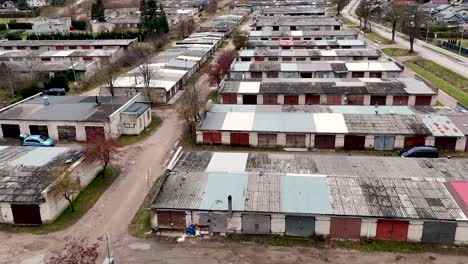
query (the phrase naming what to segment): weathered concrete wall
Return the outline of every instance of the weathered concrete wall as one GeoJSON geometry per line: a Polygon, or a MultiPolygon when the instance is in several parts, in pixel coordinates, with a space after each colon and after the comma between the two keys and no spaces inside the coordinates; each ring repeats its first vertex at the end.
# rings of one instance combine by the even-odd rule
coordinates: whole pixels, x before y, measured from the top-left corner
{"type": "Polygon", "coordinates": [[[412,241],[417,242],[421,241],[422,234],[424,221],[420,220],[411,220],[413,221],[409,221],[408,234],[408,238],[407,236],[408,241],[412,241]]]}

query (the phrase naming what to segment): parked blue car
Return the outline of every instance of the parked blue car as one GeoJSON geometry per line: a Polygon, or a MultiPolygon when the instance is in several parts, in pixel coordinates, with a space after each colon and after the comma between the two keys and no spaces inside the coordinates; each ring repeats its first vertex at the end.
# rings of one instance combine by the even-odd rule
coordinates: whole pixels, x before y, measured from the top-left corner
{"type": "Polygon", "coordinates": [[[53,147],[55,144],[53,139],[40,135],[34,135],[22,134],[21,136],[20,134],[21,145],[24,146],[47,147],[53,147]]]}

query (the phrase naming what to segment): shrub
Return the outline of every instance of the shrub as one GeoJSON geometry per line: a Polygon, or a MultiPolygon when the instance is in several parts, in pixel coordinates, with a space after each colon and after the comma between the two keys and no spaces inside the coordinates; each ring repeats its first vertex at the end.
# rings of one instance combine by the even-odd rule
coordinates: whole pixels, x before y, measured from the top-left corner
{"type": "Polygon", "coordinates": [[[19,90],[19,93],[20,95],[23,99],[34,95],[42,91],[42,90],[38,84],[36,83],[35,83],[30,84],[30,85],[19,90]]]}
{"type": "Polygon", "coordinates": [[[72,22],[72,26],[73,26],[75,30],[86,30],[86,28],[87,22],[85,21],[73,20],[72,22]]]}
{"type": "Polygon", "coordinates": [[[0,24],[0,31],[8,30],[7,29],[7,25],[5,24],[0,24]]]}
{"type": "Polygon", "coordinates": [[[44,88],[46,89],[55,88],[65,88],[65,89],[68,93],[69,89],[68,83],[69,81],[67,75],[63,74],[59,74],[57,75],[56,75],[50,79],[44,84],[44,88]]]}
{"type": "Polygon", "coordinates": [[[5,36],[6,39],[11,40],[22,40],[22,38],[19,34],[15,33],[17,34],[13,33],[7,33],[5,36]]]}
{"type": "Polygon", "coordinates": [[[9,29],[32,29],[32,23],[27,23],[17,22],[13,20],[14,21],[9,22],[8,25],[9,29]]]}

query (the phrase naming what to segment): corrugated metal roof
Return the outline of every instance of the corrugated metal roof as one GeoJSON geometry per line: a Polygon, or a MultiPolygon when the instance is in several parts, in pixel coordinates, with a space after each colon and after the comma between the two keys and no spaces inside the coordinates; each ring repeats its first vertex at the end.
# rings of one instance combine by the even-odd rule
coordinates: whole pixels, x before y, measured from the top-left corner
{"type": "Polygon", "coordinates": [[[372,114],[376,115],[376,110],[378,114],[388,114],[409,115],[414,115],[415,113],[410,107],[406,106],[377,106],[379,107],[371,106],[363,106],[343,105],[329,105],[330,109],[335,113],[352,114],[372,114]]]}
{"type": "Polygon", "coordinates": [[[464,135],[461,131],[448,117],[444,116],[421,116],[422,121],[428,128],[431,132],[432,132],[433,136],[440,137],[453,137],[464,136],[464,135]]]}
{"type": "Polygon", "coordinates": [[[453,122],[455,126],[459,128],[461,133],[468,135],[468,115],[448,115],[448,118],[453,122]]]}
{"type": "Polygon", "coordinates": [[[218,152],[212,154],[210,161],[207,166],[205,171],[210,172],[245,172],[248,157],[248,153],[236,153],[218,152]]]}
{"type": "Polygon", "coordinates": [[[297,176],[287,175],[289,176],[281,176],[281,211],[285,213],[302,213],[325,214],[331,214],[332,212],[330,204],[329,194],[326,179],[326,177],[310,176],[303,175],[297,176]]]}
{"type": "Polygon", "coordinates": [[[228,210],[228,196],[232,196],[232,209],[236,211],[244,211],[245,198],[248,180],[248,175],[244,173],[220,173],[208,173],[208,178],[199,208],[199,209],[210,210],[228,210]]]}
{"type": "Polygon", "coordinates": [[[246,112],[228,112],[225,117],[224,122],[222,126],[222,130],[241,131],[251,131],[252,129],[254,118],[254,114],[256,113],[250,112],[252,113],[246,112]]]}
{"type": "Polygon", "coordinates": [[[11,166],[42,166],[48,163],[54,159],[59,155],[69,150],[69,148],[61,147],[56,147],[52,148],[35,148],[31,150],[31,151],[12,161],[10,163],[11,166]]]}
{"type": "Polygon", "coordinates": [[[254,119],[252,127],[252,131],[277,132],[288,132],[309,133],[315,131],[314,119],[312,114],[306,113],[255,113],[254,119]]]}
{"type": "Polygon", "coordinates": [[[343,115],[344,114],[332,113],[319,113],[313,115],[317,133],[348,133],[348,129],[345,122],[343,115]]]}

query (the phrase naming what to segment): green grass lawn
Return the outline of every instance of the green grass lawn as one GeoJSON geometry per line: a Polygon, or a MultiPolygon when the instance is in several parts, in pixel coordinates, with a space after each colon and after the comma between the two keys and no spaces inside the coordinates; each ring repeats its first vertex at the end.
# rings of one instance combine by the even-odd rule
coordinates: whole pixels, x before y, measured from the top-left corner
{"type": "Polygon", "coordinates": [[[141,205],[139,209],[134,217],[128,227],[128,230],[129,234],[135,237],[142,238],[147,238],[149,235],[151,230],[151,226],[150,211],[149,209],[150,203],[147,196],[144,201],[141,205]]]}
{"type": "Polygon", "coordinates": [[[54,222],[37,226],[19,226],[8,224],[0,224],[0,231],[15,232],[25,232],[37,234],[43,234],[63,230],[71,226],[75,223],[90,209],[91,209],[100,197],[105,191],[114,181],[118,176],[118,171],[111,168],[107,168],[104,177],[98,176],[83,190],[73,202],[75,212],[71,212],[71,207],[67,207],[62,213],[54,222]]]}
{"type": "Polygon", "coordinates": [[[223,41],[223,42],[220,46],[219,48],[222,49],[226,48],[229,44],[229,41],[223,41]]]}
{"type": "Polygon", "coordinates": [[[408,61],[404,62],[404,64],[426,79],[438,88],[441,89],[454,98],[463,104],[468,106],[468,79],[456,73],[433,62],[428,60],[418,60],[414,61],[408,61]]]}
{"type": "Polygon", "coordinates": [[[356,24],[350,20],[345,17],[341,15],[340,15],[338,16],[337,16],[343,23],[346,26],[356,26],[356,24]]]}
{"type": "Polygon", "coordinates": [[[394,57],[403,56],[413,56],[417,54],[416,52],[409,53],[409,51],[408,49],[394,48],[384,48],[383,51],[386,55],[394,57]]]}
{"type": "Polygon", "coordinates": [[[121,135],[118,140],[121,145],[128,145],[136,143],[141,141],[145,139],[155,131],[156,127],[160,124],[161,120],[158,116],[154,115],[153,114],[152,119],[152,120],[149,126],[139,135],[121,135]]]}

